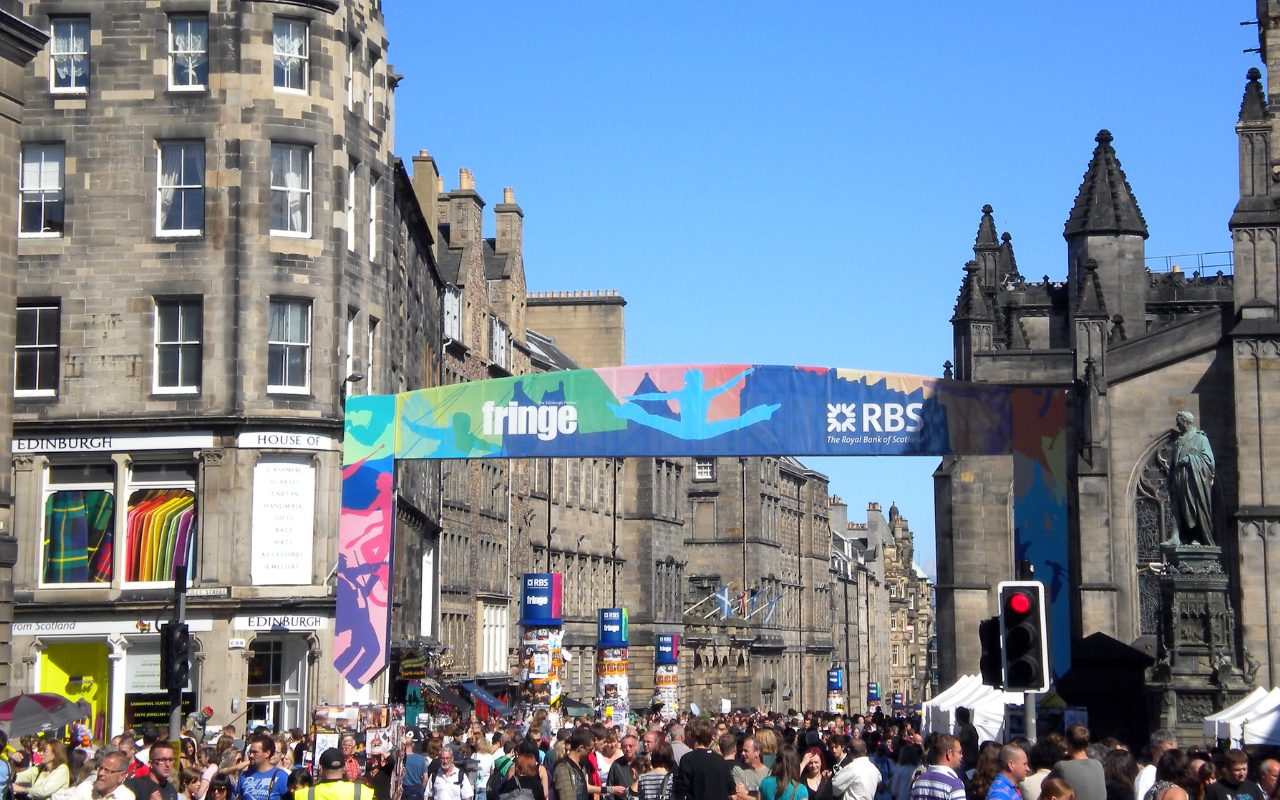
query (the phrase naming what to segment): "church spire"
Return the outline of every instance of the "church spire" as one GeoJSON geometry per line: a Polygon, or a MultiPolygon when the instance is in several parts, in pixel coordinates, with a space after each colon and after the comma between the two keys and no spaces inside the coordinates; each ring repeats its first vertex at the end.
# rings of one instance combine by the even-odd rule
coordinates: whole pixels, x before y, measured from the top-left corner
{"type": "Polygon", "coordinates": [[[1114,137],[1104,128],[1095,137],[1097,144],[1064,230],[1064,237],[1069,239],[1077,235],[1104,234],[1133,234],[1148,238],[1147,226],[1111,143],[1114,137]]]}
{"type": "Polygon", "coordinates": [[[982,289],[982,285],[979,275],[980,266],[977,261],[970,260],[965,266],[966,273],[953,317],[953,321],[964,320],[992,320],[992,315],[982,289]]]}
{"type": "Polygon", "coordinates": [[[993,217],[993,209],[991,205],[987,204],[982,207],[982,215],[975,243],[975,249],[986,246],[998,246],[998,239],[996,229],[993,217]]]}
{"type": "Polygon", "coordinates": [[[1239,115],[1239,122],[1260,122],[1266,120],[1266,102],[1264,90],[1260,81],[1263,74],[1255,66],[1247,71],[1247,82],[1239,115]]]}
{"type": "Polygon", "coordinates": [[[1098,274],[1098,262],[1093,259],[1087,259],[1084,263],[1084,275],[1080,285],[1076,303],[1076,317],[1107,317],[1105,300],[1098,274]]]}

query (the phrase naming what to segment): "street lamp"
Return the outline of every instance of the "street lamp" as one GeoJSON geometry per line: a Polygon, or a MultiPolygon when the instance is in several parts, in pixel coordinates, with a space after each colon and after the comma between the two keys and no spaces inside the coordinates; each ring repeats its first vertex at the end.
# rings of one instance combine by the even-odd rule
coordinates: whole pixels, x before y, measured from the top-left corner
{"type": "Polygon", "coordinates": [[[340,396],[344,402],[348,395],[349,384],[358,383],[364,381],[366,376],[363,373],[355,372],[347,376],[340,384],[340,396]]]}

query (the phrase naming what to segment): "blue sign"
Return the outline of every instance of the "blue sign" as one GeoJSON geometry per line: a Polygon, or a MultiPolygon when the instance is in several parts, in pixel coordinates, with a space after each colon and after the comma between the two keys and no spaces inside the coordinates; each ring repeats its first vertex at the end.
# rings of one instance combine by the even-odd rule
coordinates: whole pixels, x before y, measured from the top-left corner
{"type": "Polygon", "coordinates": [[[677,634],[660,634],[656,635],[655,665],[677,665],[679,661],[679,638],[677,634]]]}
{"type": "Polygon", "coordinates": [[[562,577],[560,573],[525,574],[522,585],[522,609],[520,625],[527,627],[548,627],[561,626],[562,577]]]}
{"type": "Polygon", "coordinates": [[[868,684],[867,695],[867,701],[878,701],[881,699],[880,686],[879,682],[872,682],[868,684]]]}
{"type": "Polygon", "coordinates": [[[598,647],[627,647],[629,638],[628,629],[628,614],[626,608],[600,608],[598,619],[598,647]]]}
{"type": "Polygon", "coordinates": [[[844,672],[840,669],[832,669],[827,671],[827,688],[828,692],[838,692],[844,690],[844,672]]]}
{"type": "Polygon", "coordinates": [[[904,703],[904,693],[898,692],[893,694],[893,704],[894,708],[899,708],[903,707],[904,703]]]}

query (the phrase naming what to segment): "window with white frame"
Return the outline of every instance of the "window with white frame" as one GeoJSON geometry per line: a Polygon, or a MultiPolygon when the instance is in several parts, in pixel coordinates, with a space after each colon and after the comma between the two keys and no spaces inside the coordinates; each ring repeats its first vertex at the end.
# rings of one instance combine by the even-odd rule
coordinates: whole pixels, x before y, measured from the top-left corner
{"type": "Polygon", "coordinates": [[[174,15],[169,18],[169,88],[175,91],[195,91],[207,89],[208,83],[209,52],[208,41],[208,20],[206,16],[194,15],[174,15]]]}
{"type": "Polygon", "coordinates": [[[157,583],[170,584],[184,565],[190,578],[194,560],[190,558],[194,543],[197,502],[195,492],[197,468],[194,462],[152,462],[135,460],[129,470],[129,482],[124,494],[127,498],[126,519],[128,533],[146,531],[146,535],[129,535],[124,543],[125,552],[123,581],[127,583],[157,583]]]}
{"type": "MultiPolygon", "coordinates": [[[[895,667],[900,666],[900,649],[899,645],[893,645],[891,649],[891,666],[895,667]]],[[[895,682],[895,690],[897,688],[895,682]]]]}
{"type": "Polygon", "coordinates": [[[462,341],[462,324],[461,320],[462,302],[462,295],[461,290],[454,286],[448,285],[445,289],[443,301],[443,335],[446,340],[462,341]]]}
{"type": "Polygon", "coordinates": [[[271,147],[270,179],[271,185],[270,210],[270,232],[274,235],[309,237],[311,232],[311,168],[312,150],[310,146],[274,143],[271,147]]]}
{"type": "Polygon", "coordinates": [[[274,20],[273,35],[274,79],[275,88],[288,91],[306,93],[308,88],[309,49],[308,23],[301,20],[279,17],[274,20]]]}
{"type": "Polygon", "coordinates": [[[490,363],[503,369],[509,369],[508,358],[508,328],[497,316],[490,316],[490,327],[489,358],[490,363]]]}
{"type": "Polygon", "coordinates": [[[203,142],[159,143],[158,153],[157,235],[186,236],[198,235],[203,232],[204,210],[205,146],[203,142]]]}
{"type": "Polygon", "coordinates": [[[368,238],[368,256],[371,261],[375,260],[377,256],[378,231],[377,226],[377,215],[379,198],[380,176],[371,172],[369,176],[368,238]]]}
{"type": "Polygon", "coordinates": [[[366,341],[366,355],[365,366],[367,375],[366,379],[367,393],[372,394],[376,391],[374,387],[377,370],[377,340],[379,329],[379,320],[371,316],[368,320],[368,327],[366,341]]]}
{"type": "Polygon", "coordinates": [[[22,147],[21,181],[20,186],[21,207],[19,235],[26,237],[57,237],[63,235],[65,206],[64,183],[65,150],[63,143],[51,144],[29,144],[22,147]]]}
{"type": "Polygon", "coordinates": [[[85,585],[110,584],[114,578],[115,502],[115,464],[108,460],[99,463],[49,464],[45,479],[41,585],[81,584],[85,585]]]}
{"type": "Polygon", "coordinates": [[[50,304],[21,305],[17,306],[17,333],[15,345],[14,392],[15,396],[53,396],[57,394],[59,370],[60,310],[58,306],[50,304]]]}
{"type": "Polygon", "coordinates": [[[199,391],[201,380],[202,354],[202,304],[200,299],[156,300],[155,307],[155,347],[154,390],[158,393],[194,393],[199,391]]]}
{"type": "Polygon", "coordinates": [[[366,120],[370,126],[375,126],[376,112],[375,106],[379,96],[378,91],[379,69],[381,59],[377,54],[370,53],[369,92],[366,98],[366,120]]]}
{"type": "Polygon", "coordinates": [[[268,391],[282,393],[309,393],[310,344],[311,338],[311,307],[309,301],[301,300],[273,299],[270,303],[270,311],[268,339],[268,391]]]}
{"type": "Polygon", "coordinates": [[[89,86],[89,51],[90,21],[88,17],[64,17],[51,20],[50,59],[50,73],[51,91],[62,93],[86,93],[89,86]]]}
{"type": "Polygon", "coordinates": [[[347,48],[347,65],[345,86],[346,92],[346,107],[348,111],[354,111],[354,99],[355,85],[354,80],[356,68],[356,45],[348,41],[347,48]]]}
{"type": "Polygon", "coordinates": [[[351,159],[348,164],[346,186],[346,205],[345,214],[347,247],[349,252],[356,252],[356,180],[358,165],[358,161],[351,159]]]}
{"type": "MultiPolygon", "coordinates": [[[[356,325],[358,313],[355,309],[349,308],[347,314],[345,345],[345,367],[344,378],[357,373],[355,360],[356,348],[356,325]]],[[[344,389],[348,395],[355,393],[355,384],[344,381],[344,389]]]]}
{"type": "Polygon", "coordinates": [[[694,458],[694,469],[694,480],[715,480],[715,476],[716,458],[694,458]]]}
{"type": "Polygon", "coordinates": [[[482,613],[482,630],[481,673],[506,673],[508,669],[507,657],[509,630],[509,613],[506,605],[484,603],[482,613]]]}

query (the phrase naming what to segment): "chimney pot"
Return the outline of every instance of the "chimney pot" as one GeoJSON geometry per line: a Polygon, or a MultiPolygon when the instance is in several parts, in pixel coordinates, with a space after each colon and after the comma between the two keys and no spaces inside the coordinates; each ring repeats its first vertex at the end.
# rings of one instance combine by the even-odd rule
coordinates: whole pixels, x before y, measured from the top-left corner
{"type": "Polygon", "coordinates": [[[429,157],[429,153],[426,149],[421,149],[419,152],[419,157],[420,157],[424,158],[429,157]]]}
{"type": "Polygon", "coordinates": [[[444,183],[443,176],[439,176],[437,179],[437,190],[439,194],[444,194],[444,183]]]}
{"type": "Polygon", "coordinates": [[[514,190],[510,187],[505,187],[503,190],[503,202],[507,204],[512,204],[515,202],[514,197],[514,190]]]}
{"type": "Polygon", "coordinates": [[[464,190],[475,190],[474,178],[470,170],[462,167],[459,171],[459,189],[464,190]]]}

